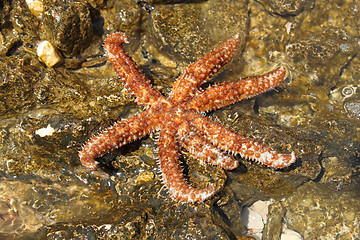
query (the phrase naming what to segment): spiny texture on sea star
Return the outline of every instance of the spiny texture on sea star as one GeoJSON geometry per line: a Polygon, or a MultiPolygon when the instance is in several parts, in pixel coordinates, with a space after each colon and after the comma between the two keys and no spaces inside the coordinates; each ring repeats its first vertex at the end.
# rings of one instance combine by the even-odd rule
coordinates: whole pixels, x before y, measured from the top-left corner
{"type": "Polygon", "coordinates": [[[161,131],[158,146],[159,161],[163,182],[167,187],[172,198],[181,202],[201,202],[215,194],[216,188],[212,183],[205,189],[195,188],[188,184],[183,175],[179,159],[179,148],[185,148],[191,156],[204,162],[230,170],[238,167],[238,161],[227,153],[239,154],[244,158],[254,160],[272,168],[284,168],[295,162],[296,158],[294,153],[288,154],[282,154],[271,148],[235,133],[219,123],[200,113],[220,108],[260,94],[280,84],[286,76],[286,71],[285,67],[280,67],[264,75],[247,78],[212,86],[204,90],[199,90],[200,85],[206,82],[232,59],[240,42],[239,34],[235,35],[206,55],[188,66],[180,77],[175,82],[169,97],[164,97],[150,82],[129,55],[125,54],[122,44],[128,42],[128,37],[123,33],[119,32],[111,35],[107,38],[104,45],[111,63],[124,82],[126,88],[136,96],[136,103],[145,106],[146,110],[127,119],[121,120],[88,141],[79,153],[80,160],[85,167],[92,170],[96,169],[98,163],[95,159],[110,151],[157,130],[161,131]]]}

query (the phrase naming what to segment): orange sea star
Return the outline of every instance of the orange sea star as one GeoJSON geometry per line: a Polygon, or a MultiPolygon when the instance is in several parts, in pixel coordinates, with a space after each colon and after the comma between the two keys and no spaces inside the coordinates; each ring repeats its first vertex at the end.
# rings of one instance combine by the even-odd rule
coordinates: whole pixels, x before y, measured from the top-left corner
{"type": "Polygon", "coordinates": [[[208,80],[232,59],[240,42],[239,34],[235,35],[206,55],[188,66],[180,77],[175,82],[169,97],[164,97],[150,82],[129,55],[125,54],[122,44],[128,42],[128,37],[123,33],[119,32],[111,35],[107,38],[104,45],[108,55],[108,59],[122,79],[127,89],[135,95],[137,104],[145,106],[146,110],[127,119],[121,120],[88,141],[79,153],[80,160],[85,167],[92,170],[96,169],[98,163],[95,159],[114,149],[157,130],[161,131],[158,146],[159,161],[163,182],[167,187],[172,198],[181,202],[200,202],[213,196],[217,190],[213,184],[204,189],[195,188],[188,184],[184,178],[179,159],[179,148],[183,147],[194,157],[202,161],[230,170],[238,167],[238,161],[225,153],[240,154],[243,158],[251,159],[273,168],[284,168],[295,162],[296,158],[294,153],[288,154],[282,154],[253,140],[235,133],[219,123],[201,114],[201,113],[220,108],[257,95],[275,87],[283,81],[286,75],[286,68],[282,66],[264,75],[247,78],[212,86],[203,91],[199,91],[199,87],[208,80]]]}

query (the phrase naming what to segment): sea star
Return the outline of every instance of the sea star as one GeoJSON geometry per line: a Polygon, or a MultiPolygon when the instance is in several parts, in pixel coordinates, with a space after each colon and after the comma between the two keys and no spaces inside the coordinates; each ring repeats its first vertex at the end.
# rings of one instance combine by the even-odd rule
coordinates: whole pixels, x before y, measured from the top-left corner
{"type": "Polygon", "coordinates": [[[238,161],[225,153],[239,154],[244,158],[254,160],[272,168],[284,168],[295,162],[296,158],[294,152],[290,154],[282,154],[273,149],[234,132],[217,122],[203,115],[202,113],[229,105],[245,99],[253,97],[277,86],[283,81],[287,74],[286,68],[282,66],[264,75],[247,78],[212,86],[204,90],[199,90],[200,85],[206,82],[232,59],[240,42],[239,33],[233,36],[209,53],[187,67],[175,82],[169,97],[164,97],[149,81],[130,56],[126,54],[121,44],[129,42],[127,37],[124,33],[118,32],[110,35],[105,41],[104,45],[109,60],[117,73],[121,77],[126,88],[135,95],[137,104],[144,105],[146,110],[127,119],[122,119],[87,142],[79,153],[79,156],[83,166],[92,170],[96,169],[98,163],[95,159],[110,151],[142,137],[156,130],[160,130],[160,137],[158,143],[159,164],[162,174],[162,181],[168,189],[170,196],[174,199],[181,202],[201,202],[213,196],[216,191],[215,185],[211,184],[206,188],[202,189],[196,188],[188,184],[183,175],[179,159],[179,151],[181,147],[185,148],[191,156],[205,162],[229,170],[235,169],[238,165],[238,161]]]}

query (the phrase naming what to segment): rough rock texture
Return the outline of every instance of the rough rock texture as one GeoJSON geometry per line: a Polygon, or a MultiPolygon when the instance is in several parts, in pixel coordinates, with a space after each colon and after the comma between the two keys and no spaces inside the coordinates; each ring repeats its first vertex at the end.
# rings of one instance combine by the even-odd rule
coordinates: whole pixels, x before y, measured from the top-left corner
{"type": "Polygon", "coordinates": [[[259,0],[269,12],[277,14],[284,16],[294,15],[298,15],[300,13],[305,9],[312,9],[314,6],[315,2],[314,0],[308,1],[310,0],[259,0]]]}
{"type": "Polygon", "coordinates": [[[216,1],[210,1],[199,4],[195,2],[194,3],[174,5],[156,5],[150,10],[147,19],[149,24],[146,33],[150,41],[155,44],[155,47],[177,59],[194,60],[203,55],[203,53],[211,50],[213,46],[223,40],[225,36],[231,36],[238,32],[244,40],[248,30],[248,11],[246,1],[231,1],[227,0],[222,2],[216,1]],[[214,26],[223,26],[221,29],[214,26]],[[185,21],[178,21],[182,19],[185,21]]]}
{"type": "Polygon", "coordinates": [[[288,227],[297,231],[306,239],[355,239],[360,237],[360,225],[357,223],[358,219],[360,206],[359,205],[358,196],[354,195],[350,192],[345,192],[340,189],[334,191],[334,189],[322,184],[308,183],[300,187],[294,195],[282,202],[287,210],[284,217],[284,221],[288,227]],[[304,222],[308,223],[305,226],[304,222]]]}
{"type": "Polygon", "coordinates": [[[42,16],[42,29],[43,36],[39,36],[44,40],[50,41],[65,55],[75,56],[82,52],[87,47],[91,44],[95,37],[96,32],[95,27],[92,22],[93,21],[90,6],[86,2],[80,1],[55,1],[49,0],[48,2],[44,1],[44,10],[42,16]]]}
{"type": "Polygon", "coordinates": [[[43,13],[36,16],[32,14],[24,0],[12,1],[0,1],[0,217],[0,239],[57,239],[61,238],[116,239],[169,239],[240,239],[244,232],[240,217],[242,208],[258,200],[274,199],[263,233],[264,239],[275,239],[285,226],[300,233],[305,238],[325,239],[335,237],[346,239],[359,239],[359,228],[355,224],[360,212],[359,204],[360,164],[359,157],[360,141],[358,130],[360,115],[358,20],[360,12],[356,1],[288,1],[282,0],[216,1],[188,0],[150,1],[116,0],[61,1],[43,0],[43,13]],[[293,166],[285,170],[273,170],[238,159],[243,165],[231,172],[200,164],[184,153],[182,159],[186,176],[193,185],[201,187],[208,182],[215,182],[225,189],[204,204],[184,205],[172,201],[163,187],[158,170],[156,141],[158,136],[154,134],[127,145],[101,158],[103,171],[88,172],[80,165],[77,152],[88,138],[120,119],[141,111],[115,74],[110,64],[106,63],[102,42],[106,35],[116,31],[125,31],[130,37],[130,43],[125,48],[155,85],[166,94],[184,67],[236,32],[242,36],[242,44],[232,63],[208,84],[233,80],[246,76],[263,73],[279,64],[287,64],[291,72],[287,80],[275,90],[254,98],[209,114],[215,119],[243,134],[280,150],[293,149],[299,158],[293,166]],[[37,59],[36,47],[43,40],[51,41],[65,58],[64,63],[56,68],[48,68],[37,59]]]}

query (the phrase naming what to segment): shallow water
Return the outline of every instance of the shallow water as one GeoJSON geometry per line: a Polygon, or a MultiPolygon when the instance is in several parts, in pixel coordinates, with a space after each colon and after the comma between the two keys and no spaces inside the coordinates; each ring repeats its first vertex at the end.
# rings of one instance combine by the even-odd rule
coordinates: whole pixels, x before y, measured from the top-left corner
{"type": "Polygon", "coordinates": [[[53,4],[44,0],[42,14],[36,15],[30,5],[20,1],[3,1],[0,5],[0,68],[0,175],[0,238],[13,239],[170,239],[236,239],[250,232],[242,225],[241,210],[260,200],[269,200],[268,210],[261,213],[267,218],[259,232],[263,239],[279,239],[284,229],[296,231],[305,239],[359,239],[359,156],[360,142],[358,129],[360,118],[358,39],[359,6],[353,1],[316,2],[306,1],[179,1],[159,4],[155,1],[136,3],[132,1],[90,1],[86,4],[69,1],[53,4]],[[212,84],[265,73],[277,65],[284,64],[291,70],[287,80],[274,90],[259,96],[206,114],[234,130],[283,152],[295,151],[298,158],[294,165],[284,170],[269,169],[237,157],[241,166],[233,171],[225,171],[216,167],[202,165],[183,152],[182,158],[187,178],[194,186],[205,187],[210,181],[222,189],[216,196],[202,204],[182,204],[172,201],[162,183],[157,162],[157,132],[110,153],[100,159],[103,167],[96,171],[87,171],[80,164],[77,153],[90,137],[122,118],[126,118],[141,111],[107,62],[102,43],[106,35],[116,31],[125,31],[131,40],[126,49],[157,88],[166,96],[183,68],[203,55],[235,33],[239,32],[243,42],[232,62],[204,88],[212,84]],[[64,58],[64,64],[49,69],[37,59],[36,48],[42,39],[51,41],[64,58]]]}

